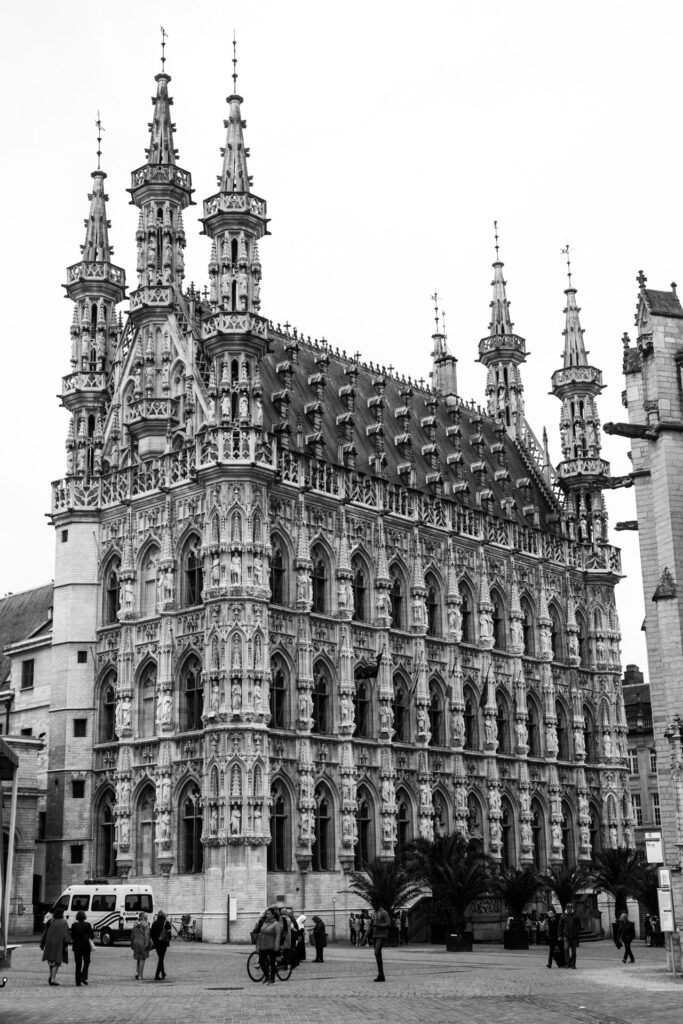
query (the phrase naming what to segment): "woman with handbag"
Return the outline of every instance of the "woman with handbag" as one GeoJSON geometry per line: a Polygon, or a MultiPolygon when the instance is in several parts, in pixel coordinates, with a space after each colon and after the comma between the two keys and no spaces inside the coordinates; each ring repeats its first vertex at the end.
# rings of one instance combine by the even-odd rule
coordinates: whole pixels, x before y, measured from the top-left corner
{"type": "Polygon", "coordinates": [[[136,971],[135,980],[143,979],[145,963],[149,956],[149,952],[152,947],[150,932],[146,913],[141,911],[138,916],[138,920],[133,927],[131,935],[131,946],[136,963],[136,971]]]}
{"type": "Polygon", "coordinates": [[[157,967],[154,980],[164,980],[166,977],[164,962],[166,953],[171,939],[171,926],[163,911],[159,910],[150,930],[151,939],[158,957],[157,967]]]}
{"type": "Polygon", "coordinates": [[[71,934],[68,926],[63,917],[63,908],[57,905],[53,911],[53,916],[46,926],[41,938],[40,947],[44,950],[42,960],[49,963],[49,973],[48,984],[57,986],[60,984],[55,980],[61,963],[68,963],[68,945],[71,940],[71,934]]]}
{"type": "Polygon", "coordinates": [[[94,948],[94,933],[92,927],[86,918],[84,910],[79,910],[76,914],[76,918],[71,928],[71,934],[75,964],[75,986],[88,985],[88,978],[91,953],[94,948]]]}

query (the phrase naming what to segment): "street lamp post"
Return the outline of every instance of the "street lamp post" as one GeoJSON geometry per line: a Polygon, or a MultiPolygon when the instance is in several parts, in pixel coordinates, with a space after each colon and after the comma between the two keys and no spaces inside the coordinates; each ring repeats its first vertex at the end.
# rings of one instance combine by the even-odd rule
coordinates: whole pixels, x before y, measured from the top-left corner
{"type": "Polygon", "coordinates": [[[332,897],[333,907],[333,918],[332,937],[332,941],[335,942],[336,940],[336,897],[332,897]]]}

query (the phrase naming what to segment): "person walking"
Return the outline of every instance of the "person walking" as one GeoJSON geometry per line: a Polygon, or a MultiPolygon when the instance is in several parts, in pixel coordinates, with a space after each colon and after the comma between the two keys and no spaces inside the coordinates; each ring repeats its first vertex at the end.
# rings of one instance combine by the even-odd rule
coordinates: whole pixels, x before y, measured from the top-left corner
{"type": "Polygon", "coordinates": [[[631,944],[635,936],[635,926],[633,922],[629,920],[627,913],[623,912],[620,916],[617,932],[617,943],[623,943],[624,950],[623,963],[629,962],[634,964],[635,960],[632,951],[631,944]]]}
{"type": "Polygon", "coordinates": [[[312,919],[314,923],[312,934],[312,938],[316,951],[316,956],[314,962],[320,963],[324,962],[323,951],[327,944],[327,938],[325,926],[320,916],[314,915],[312,919]]]}
{"type": "Polygon", "coordinates": [[[150,937],[158,958],[154,981],[166,979],[165,964],[165,958],[171,939],[171,926],[163,910],[159,910],[153,923],[150,929],[150,937]]]}
{"type": "Polygon", "coordinates": [[[57,905],[53,911],[53,916],[46,926],[41,937],[40,946],[43,951],[42,961],[48,961],[49,969],[48,985],[58,987],[60,983],[55,980],[61,963],[68,963],[68,945],[71,940],[71,934],[68,926],[63,917],[63,907],[57,905]]]}
{"type": "Polygon", "coordinates": [[[564,949],[565,961],[565,966],[569,969],[576,969],[576,958],[580,923],[574,912],[574,907],[572,903],[568,903],[560,919],[558,931],[559,937],[562,941],[564,949]]]}
{"type": "Polygon", "coordinates": [[[261,925],[258,932],[257,943],[257,948],[259,955],[259,961],[263,974],[263,982],[267,984],[274,984],[276,976],[276,957],[279,952],[282,928],[276,917],[275,908],[269,907],[266,911],[261,925]]]}
{"type": "Polygon", "coordinates": [[[400,943],[403,945],[408,945],[408,940],[409,929],[408,914],[405,909],[401,911],[400,920],[400,943]]]}
{"type": "Polygon", "coordinates": [[[87,921],[85,911],[79,910],[76,914],[76,918],[71,927],[71,934],[75,965],[75,986],[88,985],[88,979],[91,951],[94,944],[94,934],[91,924],[87,921]]]}
{"type": "Polygon", "coordinates": [[[388,913],[384,907],[378,906],[371,919],[368,934],[368,941],[373,943],[378,974],[374,981],[377,982],[385,982],[382,951],[387,940],[390,926],[390,918],[388,913]]]}
{"type": "Polygon", "coordinates": [[[306,960],[306,932],[305,925],[307,918],[305,914],[301,914],[296,920],[297,925],[299,930],[297,938],[296,948],[298,960],[299,963],[306,960]]]}
{"type": "Polygon", "coordinates": [[[149,926],[147,920],[147,914],[141,911],[138,916],[138,921],[134,924],[131,935],[131,946],[136,964],[136,969],[135,980],[143,980],[145,963],[149,956],[149,952],[152,945],[149,926]]]}
{"type": "MultiPolygon", "coordinates": [[[[547,915],[546,922],[546,930],[548,945],[548,958],[547,967],[552,969],[555,949],[557,949],[559,958],[559,952],[562,948],[558,935],[559,923],[559,919],[554,909],[550,908],[547,915]]],[[[557,966],[561,966],[559,962],[557,966]]]]}

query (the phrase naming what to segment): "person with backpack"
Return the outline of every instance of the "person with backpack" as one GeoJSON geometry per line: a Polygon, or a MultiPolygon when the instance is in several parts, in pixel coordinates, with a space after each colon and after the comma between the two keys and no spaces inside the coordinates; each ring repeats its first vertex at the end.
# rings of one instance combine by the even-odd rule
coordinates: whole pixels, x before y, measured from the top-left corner
{"type": "Polygon", "coordinates": [[[623,963],[629,962],[634,964],[635,960],[632,951],[631,944],[635,936],[635,926],[633,922],[629,920],[627,913],[625,912],[620,915],[617,932],[617,941],[618,945],[623,944],[624,950],[623,963]]]}

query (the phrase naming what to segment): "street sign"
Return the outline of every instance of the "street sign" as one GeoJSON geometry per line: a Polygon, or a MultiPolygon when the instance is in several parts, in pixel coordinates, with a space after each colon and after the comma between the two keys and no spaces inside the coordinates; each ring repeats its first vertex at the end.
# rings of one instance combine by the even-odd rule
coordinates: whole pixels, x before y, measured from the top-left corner
{"type": "Polygon", "coordinates": [[[675,928],[674,913],[671,889],[657,889],[660,924],[662,932],[674,932],[675,928]]]}
{"type": "Polygon", "coordinates": [[[663,863],[662,842],[661,832],[655,832],[649,831],[645,833],[646,856],[647,862],[652,864],[659,863],[663,863]]]}
{"type": "Polygon", "coordinates": [[[658,885],[661,890],[671,890],[671,870],[668,868],[660,868],[658,871],[658,885]]]}

